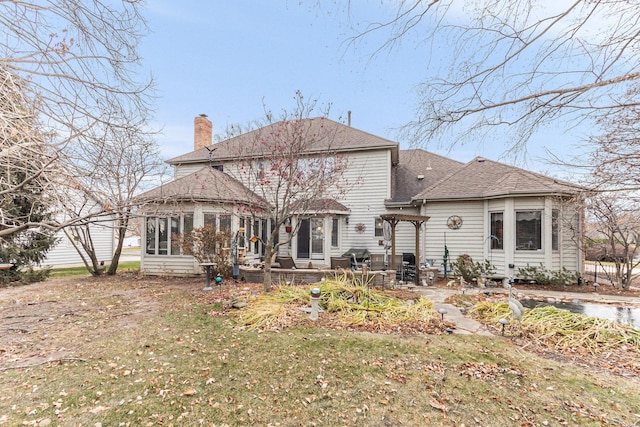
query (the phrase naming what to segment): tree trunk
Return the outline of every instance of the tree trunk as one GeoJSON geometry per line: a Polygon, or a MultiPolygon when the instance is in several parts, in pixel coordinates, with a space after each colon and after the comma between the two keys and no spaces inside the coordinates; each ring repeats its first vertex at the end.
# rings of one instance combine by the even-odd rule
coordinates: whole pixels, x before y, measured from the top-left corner
{"type": "Polygon", "coordinates": [[[270,245],[266,245],[265,251],[264,262],[264,270],[263,285],[263,289],[265,293],[270,292],[272,289],[271,258],[272,260],[273,249],[270,245]]]}
{"type": "Polygon", "coordinates": [[[118,219],[118,225],[117,234],[118,242],[111,261],[109,268],[107,272],[108,275],[115,275],[118,268],[119,262],[126,233],[128,226],[129,218],[128,213],[126,215],[118,219]]]}

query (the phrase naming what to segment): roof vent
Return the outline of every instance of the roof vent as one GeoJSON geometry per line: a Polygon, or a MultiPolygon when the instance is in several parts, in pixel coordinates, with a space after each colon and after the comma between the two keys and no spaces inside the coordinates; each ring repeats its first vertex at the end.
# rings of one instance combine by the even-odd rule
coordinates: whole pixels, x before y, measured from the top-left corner
{"type": "Polygon", "coordinates": [[[424,179],[424,175],[422,174],[418,174],[417,177],[418,180],[420,180],[424,179]]]}
{"type": "Polygon", "coordinates": [[[483,157],[482,157],[478,157],[477,161],[481,163],[486,161],[485,160],[483,157]]]}

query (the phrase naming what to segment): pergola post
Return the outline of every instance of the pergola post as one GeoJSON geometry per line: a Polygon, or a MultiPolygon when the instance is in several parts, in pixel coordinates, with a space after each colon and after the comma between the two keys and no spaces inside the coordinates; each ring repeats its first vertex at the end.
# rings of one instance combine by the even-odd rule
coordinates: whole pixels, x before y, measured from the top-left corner
{"type": "Polygon", "coordinates": [[[415,227],[415,281],[416,285],[420,285],[420,270],[419,266],[420,252],[420,228],[423,221],[412,221],[415,227]]]}
{"type": "Polygon", "coordinates": [[[396,271],[395,254],[396,245],[395,242],[396,232],[395,232],[398,221],[394,219],[388,219],[387,221],[390,223],[391,227],[391,269],[396,271]]]}

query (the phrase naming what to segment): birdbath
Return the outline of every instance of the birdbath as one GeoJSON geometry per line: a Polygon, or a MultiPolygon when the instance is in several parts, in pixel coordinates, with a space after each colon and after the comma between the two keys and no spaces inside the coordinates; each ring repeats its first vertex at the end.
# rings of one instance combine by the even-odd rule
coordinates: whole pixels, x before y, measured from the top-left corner
{"type": "Polygon", "coordinates": [[[216,263],[212,262],[208,262],[204,263],[200,263],[201,266],[205,268],[206,272],[206,285],[204,289],[203,290],[207,291],[212,290],[211,283],[211,272],[212,268],[216,266],[216,263]]]}
{"type": "Polygon", "coordinates": [[[8,269],[14,266],[14,264],[8,263],[0,263],[0,270],[8,269]]]}

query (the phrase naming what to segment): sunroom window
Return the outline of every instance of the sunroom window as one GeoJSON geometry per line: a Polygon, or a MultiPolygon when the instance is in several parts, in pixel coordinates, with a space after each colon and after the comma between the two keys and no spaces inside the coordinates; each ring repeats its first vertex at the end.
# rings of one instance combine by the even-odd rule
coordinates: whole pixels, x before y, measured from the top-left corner
{"type": "Polygon", "coordinates": [[[503,218],[504,217],[503,212],[491,212],[491,224],[490,237],[491,243],[490,248],[496,250],[503,250],[503,223],[504,225],[503,218]]]}
{"type": "Polygon", "coordinates": [[[520,211],[516,212],[516,249],[534,251],[542,249],[542,211],[537,210],[535,211],[520,211]]]}
{"type": "Polygon", "coordinates": [[[552,211],[552,250],[558,250],[559,248],[559,232],[560,228],[559,223],[559,210],[555,209],[553,210],[552,211]]]}
{"type": "Polygon", "coordinates": [[[193,213],[187,213],[179,216],[165,217],[146,217],[146,247],[145,252],[150,255],[181,255],[180,240],[180,234],[189,233],[193,230],[193,213]]]}

